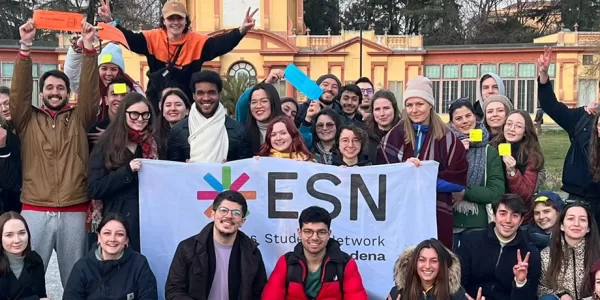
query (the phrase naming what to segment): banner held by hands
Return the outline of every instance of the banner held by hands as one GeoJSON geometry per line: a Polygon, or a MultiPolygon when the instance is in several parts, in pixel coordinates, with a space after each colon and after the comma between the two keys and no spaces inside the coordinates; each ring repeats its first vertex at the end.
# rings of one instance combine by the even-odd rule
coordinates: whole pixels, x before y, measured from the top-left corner
{"type": "Polygon", "coordinates": [[[44,10],[34,10],[33,16],[33,20],[36,28],[41,29],[55,30],[62,31],[81,32],[81,24],[84,18],[81,14],[76,13],[56,11],[44,10]]]}

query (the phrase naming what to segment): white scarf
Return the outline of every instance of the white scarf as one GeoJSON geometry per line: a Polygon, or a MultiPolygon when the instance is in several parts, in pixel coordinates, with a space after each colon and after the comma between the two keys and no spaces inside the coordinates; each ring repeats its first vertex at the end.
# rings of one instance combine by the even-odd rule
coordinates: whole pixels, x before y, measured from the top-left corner
{"type": "Polygon", "coordinates": [[[220,102],[216,111],[212,117],[206,118],[199,112],[197,107],[193,107],[190,111],[189,120],[189,126],[190,134],[188,140],[190,147],[190,162],[216,162],[220,163],[226,160],[229,148],[229,141],[225,123],[226,113],[223,106],[220,102]]]}

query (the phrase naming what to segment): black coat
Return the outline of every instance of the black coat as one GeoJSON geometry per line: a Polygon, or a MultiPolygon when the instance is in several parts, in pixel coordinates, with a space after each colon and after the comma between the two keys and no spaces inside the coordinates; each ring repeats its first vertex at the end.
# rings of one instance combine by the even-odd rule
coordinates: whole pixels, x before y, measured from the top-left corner
{"type": "MultiPolygon", "coordinates": [[[[233,161],[252,157],[251,145],[247,135],[247,129],[240,123],[226,115],[225,124],[229,140],[229,146],[228,150],[227,161],[233,161]]],[[[168,143],[168,150],[167,159],[172,161],[185,162],[190,158],[190,146],[188,140],[190,134],[189,129],[189,122],[187,117],[173,126],[169,134],[168,143]]]]}
{"type": "Polygon", "coordinates": [[[40,256],[35,251],[31,251],[24,261],[24,267],[18,280],[12,271],[0,277],[0,300],[11,300],[22,299],[33,300],[47,297],[45,285],[45,275],[43,262],[40,256]]]}
{"type": "Polygon", "coordinates": [[[131,248],[126,248],[122,257],[117,260],[99,261],[96,256],[96,249],[92,250],[84,257],[77,261],[73,267],[63,294],[63,300],[107,300],[128,299],[128,295],[133,294],[133,299],[151,300],[158,299],[157,282],[145,256],[132,250],[131,248]]]}
{"type": "Polygon", "coordinates": [[[525,231],[519,230],[515,238],[502,248],[494,231],[495,223],[491,222],[485,230],[479,230],[468,233],[461,240],[460,245],[456,251],[461,263],[461,284],[469,295],[473,296],[477,295],[477,291],[481,286],[483,294],[487,300],[536,300],[538,283],[541,275],[541,259],[539,251],[527,240],[525,231]],[[524,258],[530,252],[529,265],[526,284],[522,288],[517,287],[514,279],[513,268],[517,263],[517,249],[524,258]]]}
{"type": "Polygon", "coordinates": [[[22,181],[22,170],[20,150],[20,141],[17,135],[15,135],[10,128],[7,131],[7,135],[6,146],[0,149],[0,212],[12,211],[21,212],[22,205],[20,200],[22,181]]]}
{"type": "MultiPolygon", "coordinates": [[[[137,147],[135,154],[130,153],[126,164],[116,169],[111,170],[105,169],[105,159],[106,149],[105,145],[99,144],[94,147],[89,159],[88,169],[88,194],[93,199],[102,201],[104,208],[103,215],[110,212],[120,214],[128,221],[129,229],[128,236],[130,241],[129,244],[134,250],[140,252],[139,202],[138,173],[131,170],[129,162],[136,158],[142,158],[142,151],[141,147],[137,147]]],[[[162,151],[159,148],[159,158],[162,151]]]]}
{"type": "Polygon", "coordinates": [[[545,84],[538,84],[538,97],[543,111],[568,133],[571,142],[564,161],[562,176],[562,190],[570,194],[584,198],[589,201],[600,201],[600,184],[592,182],[592,177],[589,171],[588,158],[588,150],[591,137],[594,126],[593,122],[594,116],[590,115],[586,112],[584,107],[574,108],[568,108],[564,103],[559,102],[552,88],[552,84],[549,81],[545,84]],[[579,129],[577,125],[580,120],[584,121],[583,125],[579,129]]]}
{"type": "MultiPolygon", "coordinates": [[[[200,233],[181,242],[178,246],[171,265],[166,283],[165,294],[166,300],[185,299],[192,298],[198,300],[204,300],[208,298],[215,272],[215,256],[213,238],[213,232],[214,222],[210,222],[200,233]]],[[[242,300],[260,300],[267,278],[265,267],[258,244],[242,232],[238,231],[231,254],[229,266],[229,299],[242,300]]]]}

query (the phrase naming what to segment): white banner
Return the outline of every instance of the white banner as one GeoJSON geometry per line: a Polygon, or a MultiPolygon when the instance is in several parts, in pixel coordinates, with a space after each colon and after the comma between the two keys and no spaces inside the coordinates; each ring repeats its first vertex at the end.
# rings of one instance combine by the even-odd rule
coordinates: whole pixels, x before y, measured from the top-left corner
{"type": "Polygon", "coordinates": [[[385,299],[393,283],[393,267],[396,259],[407,246],[414,245],[427,238],[436,237],[436,213],[435,190],[438,166],[437,162],[425,162],[419,169],[410,164],[400,164],[351,168],[344,168],[313,163],[299,162],[289,159],[261,158],[260,160],[250,159],[223,164],[211,163],[188,164],[164,161],[143,161],[140,175],[140,217],[142,253],[146,256],[158,281],[159,298],[164,300],[164,287],[172,259],[179,242],[200,232],[203,227],[211,221],[205,214],[210,211],[213,200],[218,192],[224,189],[238,190],[247,197],[250,214],[241,230],[258,242],[269,275],[278,258],[292,249],[300,241],[297,235],[298,216],[304,208],[314,205],[320,206],[331,212],[333,219],[331,228],[333,236],[341,245],[341,249],[356,259],[370,299],[385,299]]]}

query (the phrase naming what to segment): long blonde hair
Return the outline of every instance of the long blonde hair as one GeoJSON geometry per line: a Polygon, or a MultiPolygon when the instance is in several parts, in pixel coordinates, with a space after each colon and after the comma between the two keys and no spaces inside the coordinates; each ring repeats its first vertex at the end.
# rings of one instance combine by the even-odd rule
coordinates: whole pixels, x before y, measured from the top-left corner
{"type": "MultiPolygon", "coordinates": [[[[445,135],[448,129],[446,125],[440,117],[435,112],[431,105],[429,120],[428,118],[429,131],[432,136],[432,140],[441,140],[445,135]]],[[[416,146],[415,134],[412,126],[412,122],[409,117],[406,109],[401,110],[401,118],[404,128],[404,140],[405,144],[410,144],[414,150],[416,146]]]]}

